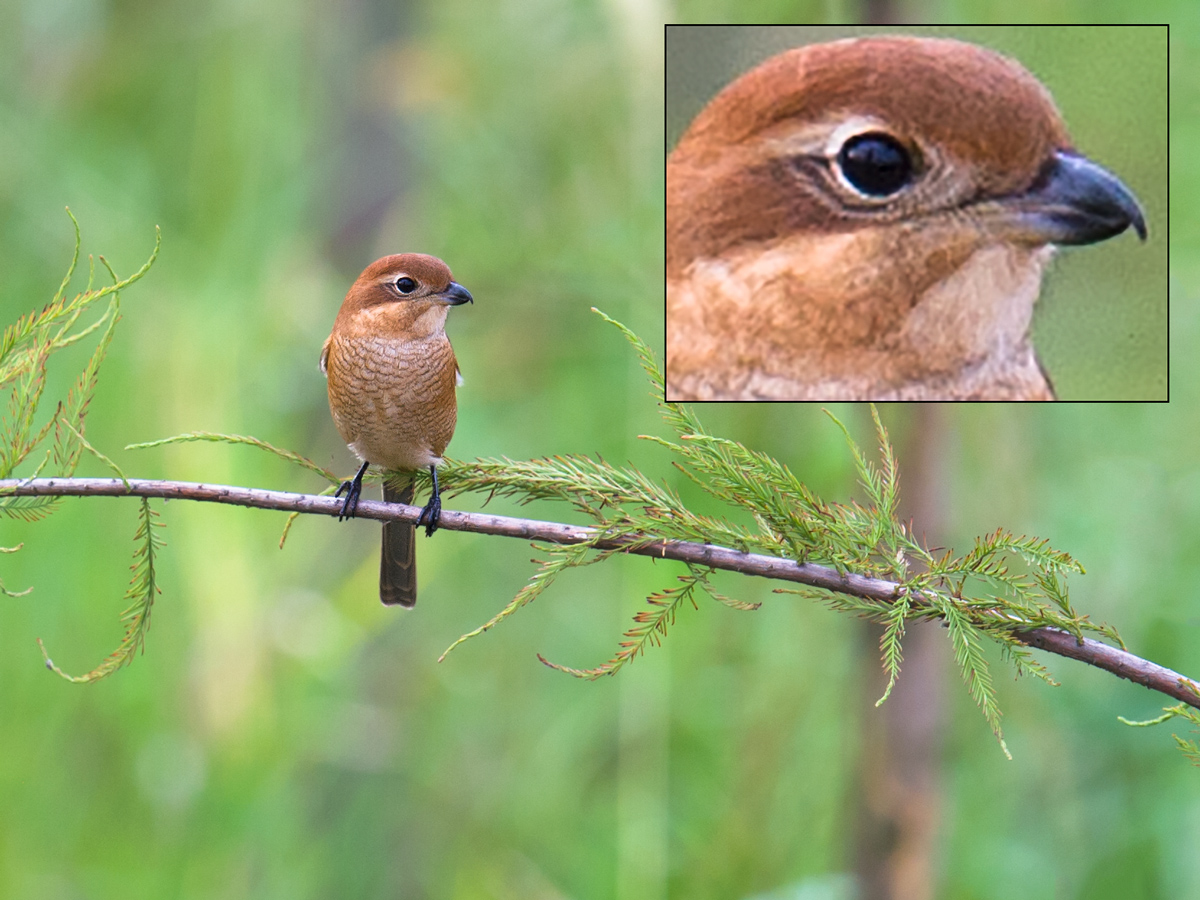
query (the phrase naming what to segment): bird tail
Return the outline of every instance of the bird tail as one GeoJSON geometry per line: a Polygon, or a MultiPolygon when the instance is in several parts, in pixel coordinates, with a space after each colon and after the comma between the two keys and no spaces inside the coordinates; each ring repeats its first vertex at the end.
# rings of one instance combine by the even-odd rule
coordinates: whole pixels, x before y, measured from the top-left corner
{"type": "MultiPolygon", "coordinates": [[[[410,524],[392,521],[383,523],[380,583],[380,598],[383,604],[412,608],[416,601],[415,527],[410,524]]],[[[385,478],[383,485],[383,499],[387,502],[411,504],[414,494],[414,484],[411,479],[402,490],[395,490],[385,478]]]]}

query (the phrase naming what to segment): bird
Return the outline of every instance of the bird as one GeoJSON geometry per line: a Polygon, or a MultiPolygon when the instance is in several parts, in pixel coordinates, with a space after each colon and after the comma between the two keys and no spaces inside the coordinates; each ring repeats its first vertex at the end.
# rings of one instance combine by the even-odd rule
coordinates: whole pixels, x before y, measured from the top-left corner
{"type": "MultiPolygon", "coordinates": [[[[320,370],[326,375],[330,410],[338,432],[362,463],[354,478],[342,483],[334,496],[346,495],[338,520],[355,516],[365,473],[372,463],[388,471],[411,472],[429,469],[433,492],[417,521],[431,536],[439,525],[441,506],[436,467],[454,433],[457,417],[456,390],[462,375],[444,327],[450,307],[474,302],[471,292],[454,280],[450,268],[438,257],[417,253],[403,253],[383,257],[370,264],[350,287],[320,354],[320,370]]],[[[382,534],[380,597],[384,604],[411,608],[416,603],[415,527],[407,523],[384,522],[382,534]]],[[[412,478],[401,488],[385,477],[382,496],[386,502],[411,503],[415,491],[412,478]]]]}
{"type": "Polygon", "coordinates": [[[1076,150],[1049,90],[1021,64],[991,49],[949,39],[885,35],[804,46],[776,55],[725,87],[695,118],[668,157],[666,169],[666,400],[1054,400],[1055,391],[1030,342],[1030,323],[1045,269],[1057,246],[1093,244],[1133,228],[1144,242],[1146,221],[1137,199],[1119,178],[1076,150]]]}

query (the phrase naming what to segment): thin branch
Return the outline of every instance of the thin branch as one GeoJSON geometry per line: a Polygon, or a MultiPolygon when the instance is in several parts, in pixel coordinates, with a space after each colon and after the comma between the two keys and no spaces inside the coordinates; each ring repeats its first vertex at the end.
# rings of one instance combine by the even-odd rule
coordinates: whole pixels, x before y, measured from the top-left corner
{"type": "MultiPolygon", "coordinates": [[[[344,501],[331,497],[222,485],[135,479],[70,478],[0,479],[0,496],[130,496],[212,502],[279,511],[338,516],[344,501]]],[[[680,541],[651,541],[629,538],[597,542],[597,549],[627,549],[630,553],[799,583],[868,599],[894,601],[905,591],[903,584],[842,572],[833,568],[710,545],[680,541]]],[[[1094,639],[1080,639],[1059,629],[1041,628],[1014,631],[1014,635],[1026,645],[1092,665],[1192,706],[1200,709],[1200,684],[1176,672],[1094,639]]],[[[591,528],[537,520],[444,510],[439,521],[442,529],[512,537],[558,544],[577,544],[589,540],[596,532],[591,528]]],[[[416,523],[422,507],[363,499],[356,510],[359,518],[416,523]]],[[[925,605],[924,598],[915,593],[908,598],[913,607],[925,605]]]]}

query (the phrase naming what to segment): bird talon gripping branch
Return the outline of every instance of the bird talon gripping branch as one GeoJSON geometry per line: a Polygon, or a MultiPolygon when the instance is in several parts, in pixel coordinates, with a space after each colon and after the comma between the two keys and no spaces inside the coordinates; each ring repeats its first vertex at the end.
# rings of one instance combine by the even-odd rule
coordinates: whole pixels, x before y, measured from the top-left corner
{"type": "Polygon", "coordinates": [[[355,517],[360,497],[363,477],[370,463],[364,462],[353,479],[342,482],[334,495],[335,498],[340,497],[343,491],[346,491],[346,497],[339,515],[338,521],[355,517]]]}
{"type": "Polygon", "coordinates": [[[416,523],[417,526],[425,525],[426,531],[426,536],[431,536],[438,529],[440,520],[441,508],[440,498],[433,498],[423,507],[416,523]]]}
{"type": "MultiPolygon", "coordinates": [[[[455,430],[458,365],[444,328],[449,307],[473,302],[470,292],[453,280],[450,270],[440,259],[422,254],[397,254],[375,261],[359,276],[347,295],[321,354],[320,367],[327,376],[331,412],[339,433],[363,463],[354,480],[341,485],[335,497],[348,490],[341,518],[354,516],[366,468],[372,463],[392,471],[410,472],[429,467],[433,480],[433,494],[418,520],[429,536],[436,530],[441,509],[435,468],[455,430]]],[[[379,594],[384,604],[411,607],[416,603],[415,525],[399,522],[384,522],[379,594]]],[[[382,493],[386,502],[412,503],[413,483],[397,489],[385,479],[382,493]]]]}
{"type": "Polygon", "coordinates": [[[774,57],[726,87],[696,118],[668,158],[666,176],[667,400],[1053,400],[1054,393],[1029,340],[1030,319],[1053,246],[1100,242],[1132,228],[1144,239],[1146,224],[1136,198],[1118,178],[1076,151],[1047,88],[1017,63],[985,48],[950,40],[893,36],[856,39],[802,47],[774,57]]]}
{"type": "Polygon", "coordinates": [[[430,471],[432,482],[432,494],[430,500],[422,509],[416,522],[417,527],[425,524],[427,537],[431,536],[438,529],[442,507],[437,479],[436,468],[431,466],[430,471]]]}

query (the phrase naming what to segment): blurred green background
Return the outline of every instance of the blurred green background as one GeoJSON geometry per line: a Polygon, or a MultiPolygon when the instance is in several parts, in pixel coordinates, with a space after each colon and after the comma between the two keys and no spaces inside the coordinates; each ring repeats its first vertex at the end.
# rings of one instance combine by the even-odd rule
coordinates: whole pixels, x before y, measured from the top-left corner
{"type": "MultiPolygon", "coordinates": [[[[3,601],[0,626],[0,897],[846,898],[860,721],[875,714],[860,688],[875,659],[860,652],[856,624],[810,602],[770,594],[771,583],[725,576],[718,584],[763,609],[743,614],[709,602],[684,612],[666,644],[613,678],[586,684],[543,668],[533,654],[584,667],[607,659],[647,593],[671,585],[675,565],[623,559],[568,576],[528,609],[437,663],[444,646],[503,607],[533,570],[526,543],[446,532],[419,544],[422,595],[413,614],[382,609],[377,602],[378,525],[304,517],[280,551],[283,515],[183,502],[163,506],[162,593],[144,657],[98,686],[73,687],[44,671],[35,638],[69,671],[87,671],[117,644],[137,509],[129,500],[75,500],[38,525],[2,523],[3,584],[33,594],[3,601]]],[[[796,3],[679,2],[317,3],[47,0],[0,5],[0,317],[5,323],[50,298],[71,254],[68,203],[83,225],[85,252],[103,253],[123,275],[143,262],[161,225],[164,251],[148,278],[130,290],[89,419],[88,438],[134,475],[305,490],[323,487],[312,476],[249,449],[194,444],[132,454],[124,444],[197,429],[253,434],[350,473],[354,465],[331,424],[316,359],[348,284],[378,254],[414,249],[441,255],[477,299],[448,323],[465,376],[454,457],[599,453],[689,487],[639,435],[660,429],[646,384],[622,338],[588,311],[594,305],[662,343],[663,22],[769,16],[820,21],[851,12],[796,3]]],[[[1200,123],[1196,6],[1147,1],[1132,12],[1185,25],[1172,31],[1173,193],[1173,404],[954,409],[946,529],[957,547],[998,525],[1046,536],[1089,569],[1072,586],[1079,607],[1118,626],[1134,651],[1193,675],[1200,673],[1200,475],[1198,471],[1196,166],[1185,161],[1200,123]]],[[[939,897],[1123,898],[1200,896],[1200,775],[1177,754],[1167,730],[1127,730],[1115,716],[1150,717],[1166,700],[1070,661],[1050,660],[1062,688],[997,676],[1013,763],[1004,760],[961,684],[948,684],[939,897]]],[[[1068,302],[1067,270],[1103,266],[1105,297],[1127,291],[1116,258],[1137,266],[1152,300],[1168,232],[1162,170],[1161,53],[1146,66],[1107,54],[1154,41],[1137,32],[1059,31],[1021,45],[1018,31],[960,30],[1016,54],[1051,83],[1082,146],[1126,178],[1148,206],[1152,239],[1064,257],[1048,307],[1068,302]],[[1114,101],[1093,88],[1129,90],[1114,101]]],[[[706,407],[709,427],[781,458],[831,500],[855,494],[842,438],[814,406],[706,407]]],[[[1080,1],[914,7],[913,18],[1069,20],[1128,8],[1080,1]]],[[[60,396],[87,356],[57,358],[47,395],[60,396]]],[[[863,409],[839,408],[859,437],[870,441],[863,409]]],[[[524,514],[565,519],[558,506],[532,506],[524,514]]],[[[79,474],[108,474],[90,459],[79,474]]]]}

